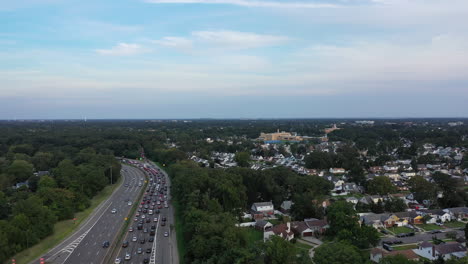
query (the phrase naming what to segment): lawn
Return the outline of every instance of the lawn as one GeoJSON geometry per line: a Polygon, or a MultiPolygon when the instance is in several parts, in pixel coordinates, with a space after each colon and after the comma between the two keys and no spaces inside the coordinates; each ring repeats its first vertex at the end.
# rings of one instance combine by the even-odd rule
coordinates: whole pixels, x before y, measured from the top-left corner
{"type": "Polygon", "coordinates": [[[269,222],[274,226],[279,224],[282,222],[277,219],[272,219],[270,220],[266,220],[269,222]]]}
{"type": "Polygon", "coordinates": [[[465,227],[465,223],[456,221],[452,221],[450,222],[446,222],[445,221],[444,226],[451,228],[460,228],[465,227]]]}
{"type": "Polygon", "coordinates": [[[77,219],[76,223],[73,223],[73,220],[66,220],[58,222],[54,225],[54,231],[52,235],[47,237],[37,244],[17,254],[13,257],[16,261],[16,263],[28,263],[39,257],[58,244],[67,237],[79,227],[80,223],[86,220],[95,208],[108,198],[112,193],[122,182],[123,177],[120,177],[116,184],[107,186],[91,200],[91,204],[90,207],[81,212],[76,213],[75,216],[77,219]]]}
{"type": "Polygon", "coordinates": [[[252,227],[247,227],[249,228],[244,228],[245,232],[246,230],[248,244],[251,245],[258,241],[262,241],[263,239],[263,232],[252,227]]]}
{"type": "Polygon", "coordinates": [[[392,246],[393,249],[399,251],[397,250],[401,250],[414,249],[418,247],[417,245],[403,245],[401,246],[392,246]]]}
{"type": "Polygon", "coordinates": [[[443,229],[443,227],[435,225],[436,224],[421,224],[416,226],[423,229],[426,231],[438,230],[443,229]]]}
{"type": "Polygon", "coordinates": [[[407,227],[391,227],[393,228],[389,228],[387,229],[395,234],[406,233],[408,233],[413,232],[413,230],[407,227]]]}

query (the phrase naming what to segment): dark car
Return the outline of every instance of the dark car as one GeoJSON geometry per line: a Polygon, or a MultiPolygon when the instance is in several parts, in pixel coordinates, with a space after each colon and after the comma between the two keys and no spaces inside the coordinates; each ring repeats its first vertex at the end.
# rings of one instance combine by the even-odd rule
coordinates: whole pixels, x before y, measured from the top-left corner
{"type": "Polygon", "coordinates": [[[124,241],[122,244],[123,249],[124,248],[128,247],[129,243],[128,241],[124,241]]]}
{"type": "Polygon", "coordinates": [[[140,244],[144,244],[146,242],[144,238],[143,237],[140,241],[140,244]]]}
{"type": "Polygon", "coordinates": [[[148,242],[153,242],[154,240],[153,236],[152,238],[151,236],[148,240],[148,242]]]}
{"type": "Polygon", "coordinates": [[[151,253],[152,251],[152,249],[151,248],[147,248],[146,253],[151,253]]]}
{"type": "Polygon", "coordinates": [[[383,248],[389,251],[393,251],[393,248],[389,245],[384,243],[383,246],[383,248]]]}
{"type": "Polygon", "coordinates": [[[146,218],[146,223],[150,223],[151,221],[151,219],[150,218],[146,218]]]}
{"type": "Polygon", "coordinates": [[[105,241],[104,243],[103,241],[103,248],[108,248],[110,244],[109,241],[105,241]]]}
{"type": "Polygon", "coordinates": [[[145,258],[143,261],[143,263],[146,263],[144,264],[149,263],[149,258],[145,258]]]}

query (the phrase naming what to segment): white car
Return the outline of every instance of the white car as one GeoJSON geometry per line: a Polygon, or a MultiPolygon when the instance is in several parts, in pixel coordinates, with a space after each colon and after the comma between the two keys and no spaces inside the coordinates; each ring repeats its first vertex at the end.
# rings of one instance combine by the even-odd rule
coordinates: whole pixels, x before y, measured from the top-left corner
{"type": "Polygon", "coordinates": [[[113,214],[115,214],[117,211],[117,209],[113,208],[111,212],[113,214]]]}
{"type": "Polygon", "coordinates": [[[164,236],[167,237],[169,236],[168,232],[164,232],[164,236]]]}
{"type": "Polygon", "coordinates": [[[116,258],[114,263],[116,264],[120,264],[121,262],[121,258],[116,258]]]}
{"type": "Polygon", "coordinates": [[[129,205],[127,206],[131,206],[132,204],[132,202],[130,200],[127,204],[129,205]]]}
{"type": "Polygon", "coordinates": [[[125,258],[125,260],[130,260],[131,259],[131,255],[128,253],[126,253],[125,258]]]}
{"type": "Polygon", "coordinates": [[[145,219],[145,215],[144,214],[140,216],[142,217],[140,218],[145,219]]]}
{"type": "Polygon", "coordinates": [[[132,239],[132,242],[136,242],[137,241],[137,237],[135,235],[132,239]]]}

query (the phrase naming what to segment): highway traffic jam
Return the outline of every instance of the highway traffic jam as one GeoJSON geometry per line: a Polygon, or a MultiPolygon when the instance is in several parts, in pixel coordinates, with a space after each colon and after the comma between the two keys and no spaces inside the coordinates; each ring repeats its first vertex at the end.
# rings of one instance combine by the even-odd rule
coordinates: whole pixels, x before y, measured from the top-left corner
{"type": "MultiPolygon", "coordinates": [[[[157,168],[145,163],[144,164],[134,161],[127,160],[127,162],[145,171],[149,180],[147,188],[139,204],[136,212],[132,219],[128,219],[130,223],[128,230],[114,263],[118,264],[126,262],[131,263],[150,263],[150,259],[155,256],[156,244],[158,237],[158,232],[163,232],[166,239],[169,235],[169,226],[166,225],[167,219],[165,211],[168,207],[168,188],[164,174],[157,168]]],[[[124,201],[128,206],[132,206],[130,199],[124,201]]],[[[138,184],[139,187],[146,185],[142,180],[138,184]]],[[[103,247],[108,246],[105,240],[103,247]]]]}

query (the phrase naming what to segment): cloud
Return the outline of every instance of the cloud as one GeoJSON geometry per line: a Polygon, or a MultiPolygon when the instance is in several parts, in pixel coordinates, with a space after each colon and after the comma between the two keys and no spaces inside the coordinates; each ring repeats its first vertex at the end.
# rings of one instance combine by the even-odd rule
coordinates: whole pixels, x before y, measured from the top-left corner
{"type": "Polygon", "coordinates": [[[148,50],[137,44],[120,43],[110,49],[97,49],[96,51],[97,53],[102,55],[119,56],[123,56],[134,55],[147,52],[148,50]]]}
{"type": "Polygon", "coordinates": [[[233,5],[247,7],[255,7],[278,8],[305,8],[309,9],[318,8],[334,8],[341,7],[340,5],[324,3],[297,2],[293,2],[265,1],[242,0],[144,0],[148,3],[159,4],[216,4],[233,5]]]}
{"type": "Polygon", "coordinates": [[[284,36],[266,35],[245,32],[227,31],[196,31],[192,32],[192,36],[198,40],[202,42],[228,47],[244,49],[249,48],[255,48],[267,46],[271,46],[281,44],[289,40],[289,38],[284,36]]]}
{"type": "Polygon", "coordinates": [[[154,40],[150,42],[163,46],[182,50],[185,51],[190,50],[192,47],[192,40],[186,38],[180,37],[165,37],[160,40],[154,40]]]}
{"type": "Polygon", "coordinates": [[[237,50],[248,49],[279,45],[285,43],[291,39],[289,37],[283,36],[261,34],[222,30],[220,31],[193,31],[189,37],[165,37],[159,40],[154,40],[150,42],[164,46],[179,49],[186,51],[191,50],[195,46],[199,47],[199,51],[205,48],[212,49],[222,49],[237,50]]]}

